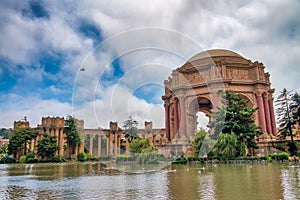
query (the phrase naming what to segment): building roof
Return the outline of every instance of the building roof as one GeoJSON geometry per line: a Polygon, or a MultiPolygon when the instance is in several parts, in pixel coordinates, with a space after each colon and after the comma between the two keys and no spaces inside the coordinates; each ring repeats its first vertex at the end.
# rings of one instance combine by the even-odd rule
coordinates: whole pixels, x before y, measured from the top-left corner
{"type": "Polygon", "coordinates": [[[221,57],[234,57],[243,58],[242,56],[232,51],[224,49],[211,49],[213,50],[209,50],[201,52],[195,55],[188,60],[188,62],[192,62],[198,60],[206,58],[221,57]]]}

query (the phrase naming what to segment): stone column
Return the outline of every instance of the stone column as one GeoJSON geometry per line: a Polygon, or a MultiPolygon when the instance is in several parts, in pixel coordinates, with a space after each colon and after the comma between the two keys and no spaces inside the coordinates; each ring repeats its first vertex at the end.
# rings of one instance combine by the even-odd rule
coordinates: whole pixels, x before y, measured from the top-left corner
{"type": "Polygon", "coordinates": [[[129,143],[128,138],[126,138],[126,154],[129,154],[130,152],[129,143]]]}
{"type": "Polygon", "coordinates": [[[264,132],[266,132],[265,114],[264,110],[263,99],[261,95],[258,96],[257,94],[257,101],[259,116],[259,122],[261,127],[261,131],[264,132]]]}
{"type": "Polygon", "coordinates": [[[218,93],[217,92],[213,92],[212,95],[212,99],[213,103],[212,101],[213,106],[213,110],[216,111],[217,111],[217,107],[219,106],[219,102],[218,93]]]}
{"type": "Polygon", "coordinates": [[[109,155],[109,137],[106,136],[106,155],[109,155]]]}
{"type": "Polygon", "coordinates": [[[101,156],[101,138],[102,138],[99,134],[98,136],[98,156],[101,156]]]}
{"type": "Polygon", "coordinates": [[[178,103],[177,98],[174,103],[174,130],[173,137],[177,137],[176,136],[178,132],[178,103]]]}
{"type": "MultiPolygon", "coordinates": [[[[60,136],[61,140],[60,138],[62,150],[61,151],[61,155],[64,156],[64,151],[63,147],[65,143],[64,135],[65,133],[64,132],[64,128],[61,128],[60,131],[60,136]]],[[[84,143],[84,141],[82,145],[83,147],[84,143]]],[[[84,151],[83,149],[82,151],[84,151]]]]}
{"type": "Polygon", "coordinates": [[[265,117],[266,121],[266,125],[267,131],[269,135],[272,134],[271,120],[270,117],[270,110],[268,101],[267,96],[264,96],[263,99],[264,103],[265,117]]]}
{"type": "Polygon", "coordinates": [[[180,136],[182,136],[186,137],[186,117],[185,104],[184,99],[182,96],[180,99],[180,116],[181,114],[180,121],[180,136]]]}
{"type": "Polygon", "coordinates": [[[111,131],[110,133],[110,141],[109,139],[110,145],[110,155],[113,155],[114,151],[113,152],[114,146],[114,142],[113,144],[114,136],[114,135],[111,131]]]}
{"type": "Polygon", "coordinates": [[[166,130],[166,134],[168,141],[172,140],[170,138],[170,122],[169,109],[169,105],[167,104],[165,104],[165,122],[166,130]]]}
{"type": "Polygon", "coordinates": [[[271,98],[268,103],[269,103],[270,113],[271,123],[272,129],[272,133],[275,137],[277,134],[276,123],[275,119],[274,108],[273,103],[273,99],[271,98]]]}
{"type": "Polygon", "coordinates": [[[118,149],[118,138],[117,131],[114,135],[114,155],[116,156],[118,152],[117,153],[118,149]]]}
{"type": "MultiPolygon", "coordinates": [[[[59,129],[56,128],[55,130],[55,134],[54,135],[56,138],[57,142],[57,146],[59,146],[61,150],[62,147],[60,145],[59,130],[59,129]]],[[[57,154],[60,155],[60,150],[57,150],[57,154]]]]}
{"type": "Polygon", "coordinates": [[[92,135],[88,135],[90,136],[89,141],[89,151],[92,155],[93,153],[93,136],[92,135]]]}

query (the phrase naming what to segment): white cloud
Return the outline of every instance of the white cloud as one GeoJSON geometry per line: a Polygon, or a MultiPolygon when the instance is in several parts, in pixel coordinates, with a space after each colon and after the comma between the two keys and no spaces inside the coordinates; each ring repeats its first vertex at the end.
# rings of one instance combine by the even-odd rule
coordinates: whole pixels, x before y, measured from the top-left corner
{"type": "Polygon", "coordinates": [[[30,122],[32,127],[35,127],[36,125],[41,123],[41,118],[44,116],[61,116],[63,117],[71,114],[72,108],[69,103],[60,102],[54,99],[47,100],[41,99],[35,96],[29,97],[25,97],[14,94],[7,94],[2,96],[1,95],[0,112],[0,127],[12,127],[14,121],[20,120],[27,116],[27,118],[30,122]],[[9,99],[9,102],[2,103],[4,99],[9,99]]]}
{"type": "MultiPolygon", "coordinates": [[[[108,126],[108,122],[112,120],[120,120],[119,124],[131,114],[141,122],[154,118],[154,126],[160,126],[163,118],[159,107],[131,95],[135,89],[151,82],[162,84],[163,79],[167,79],[171,70],[182,65],[189,57],[202,51],[201,47],[208,49],[213,48],[223,48],[238,52],[245,57],[254,61],[257,60],[264,63],[267,71],[271,73],[272,86],[279,90],[283,87],[299,90],[298,84],[300,75],[300,71],[298,67],[300,50],[300,28],[298,16],[300,11],[300,1],[253,1],[249,2],[241,1],[228,2],[220,1],[166,1],[152,0],[148,1],[84,1],[71,4],[67,2],[44,2],[49,15],[48,19],[32,19],[22,16],[21,10],[28,3],[10,3],[0,8],[1,25],[0,34],[0,56],[11,61],[16,65],[22,65],[23,76],[19,75],[17,69],[14,65],[9,69],[11,74],[18,74],[18,85],[13,88],[20,89],[25,88],[26,82],[32,81],[37,87],[47,78],[55,83],[46,89],[55,94],[63,93],[62,88],[71,91],[73,82],[76,81],[73,100],[75,112],[80,113],[86,120],[85,124],[89,127],[108,126]],[[65,60],[56,74],[46,73],[44,68],[37,63],[43,52],[60,52],[65,60]],[[81,19],[92,23],[101,33],[103,38],[107,40],[97,50],[89,54],[93,47],[93,39],[83,36],[77,29],[81,19]],[[106,85],[97,85],[105,68],[112,76],[113,72],[111,64],[114,58],[119,58],[124,75],[119,81],[113,80],[106,80],[106,85]],[[116,83],[121,89],[112,90],[116,83]],[[143,29],[143,27],[158,27],[155,29],[143,29]],[[96,109],[97,113],[98,123],[94,114],[96,109]],[[84,67],[85,71],[79,71],[80,67],[84,67]]],[[[0,119],[5,126],[25,114],[31,118],[26,112],[39,119],[45,114],[53,112],[65,114],[70,114],[70,105],[54,99],[48,100],[26,98],[26,100],[34,102],[35,106],[22,101],[16,101],[12,94],[5,103],[10,108],[6,114],[7,118],[0,119]],[[47,103],[54,106],[48,113],[47,103]]],[[[7,107],[2,104],[1,108],[7,107]]]]}

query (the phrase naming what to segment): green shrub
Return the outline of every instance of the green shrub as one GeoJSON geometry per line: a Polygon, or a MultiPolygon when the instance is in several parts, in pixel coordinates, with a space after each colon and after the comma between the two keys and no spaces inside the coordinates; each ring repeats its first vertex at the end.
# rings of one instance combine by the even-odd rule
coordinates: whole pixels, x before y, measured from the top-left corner
{"type": "Polygon", "coordinates": [[[87,160],[97,160],[95,156],[93,154],[89,153],[86,154],[87,160]]]}
{"type": "Polygon", "coordinates": [[[282,152],[278,154],[279,161],[280,160],[288,160],[289,156],[290,155],[286,152],[282,152]]]}
{"type": "Polygon", "coordinates": [[[26,163],[29,159],[33,159],[35,156],[33,152],[29,152],[26,156],[26,163]]]}
{"type": "Polygon", "coordinates": [[[259,158],[259,160],[269,160],[269,157],[267,156],[261,156],[257,158],[259,158]]]}
{"type": "Polygon", "coordinates": [[[186,156],[187,161],[195,161],[200,160],[199,157],[190,155],[188,156],[186,156]]]}
{"type": "Polygon", "coordinates": [[[129,161],[133,161],[134,159],[135,158],[131,155],[120,154],[122,155],[117,155],[116,157],[116,161],[119,162],[129,161]]]}
{"type": "Polygon", "coordinates": [[[58,155],[56,155],[52,158],[53,162],[66,162],[66,160],[64,156],[58,155]]]}
{"type": "Polygon", "coordinates": [[[16,163],[16,159],[15,158],[7,157],[3,157],[0,162],[0,163],[5,164],[7,164],[16,163]]]}
{"type": "Polygon", "coordinates": [[[25,162],[28,163],[38,163],[39,161],[39,159],[35,158],[30,158],[25,162]]]}
{"type": "Polygon", "coordinates": [[[187,163],[187,159],[183,157],[181,158],[177,158],[174,162],[173,160],[172,164],[186,164],[187,163]]]}
{"type": "Polygon", "coordinates": [[[19,158],[19,163],[25,163],[26,161],[26,156],[24,155],[19,158]]]}
{"type": "Polygon", "coordinates": [[[269,156],[273,159],[271,160],[288,160],[289,156],[290,155],[286,152],[282,152],[278,154],[271,154],[271,156],[269,156]]]}
{"type": "Polygon", "coordinates": [[[87,161],[87,156],[85,152],[80,152],[79,154],[78,152],[77,159],[78,161],[82,162],[87,161]]]}

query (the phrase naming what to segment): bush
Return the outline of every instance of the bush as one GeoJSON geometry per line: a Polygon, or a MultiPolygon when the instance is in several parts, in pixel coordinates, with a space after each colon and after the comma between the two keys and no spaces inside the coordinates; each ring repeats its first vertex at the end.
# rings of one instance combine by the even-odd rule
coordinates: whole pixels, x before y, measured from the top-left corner
{"type": "Polygon", "coordinates": [[[55,156],[50,158],[40,160],[33,158],[35,159],[29,159],[31,160],[30,162],[34,163],[34,162],[49,163],[57,163],[66,162],[66,160],[64,156],[56,155],[55,156]]]}
{"type": "Polygon", "coordinates": [[[259,160],[269,160],[269,157],[267,156],[261,156],[260,155],[259,160]]]}
{"type": "Polygon", "coordinates": [[[26,161],[26,156],[24,155],[19,158],[19,163],[25,163],[26,161]]]}
{"type": "Polygon", "coordinates": [[[86,154],[87,160],[97,160],[95,156],[93,154],[89,153],[86,154]]]}
{"type": "Polygon", "coordinates": [[[187,161],[199,161],[200,160],[199,157],[190,155],[188,156],[186,156],[187,161]]]}
{"type": "Polygon", "coordinates": [[[278,154],[279,161],[280,160],[288,160],[289,156],[290,155],[286,152],[282,152],[278,154]]]}
{"type": "Polygon", "coordinates": [[[35,156],[33,152],[29,152],[26,156],[26,162],[30,159],[34,159],[35,156]]]}
{"type": "Polygon", "coordinates": [[[78,161],[82,162],[87,161],[87,156],[85,152],[80,152],[79,154],[78,152],[77,159],[78,161]]]}
{"type": "Polygon", "coordinates": [[[30,158],[25,162],[28,163],[38,163],[39,161],[39,159],[35,158],[30,158]]]}
{"type": "Polygon", "coordinates": [[[16,159],[15,158],[7,157],[3,157],[0,162],[2,164],[7,164],[16,163],[16,159]]]}
{"type": "Polygon", "coordinates": [[[278,154],[271,154],[272,161],[273,160],[288,160],[289,156],[290,155],[286,152],[282,152],[278,154]]]}
{"type": "Polygon", "coordinates": [[[183,157],[179,158],[176,159],[176,160],[171,163],[173,164],[186,164],[187,163],[187,159],[183,157]]]}
{"type": "Polygon", "coordinates": [[[117,155],[116,157],[116,161],[119,162],[133,161],[134,159],[135,158],[131,155],[126,155],[120,154],[122,155],[117,155]]]}

